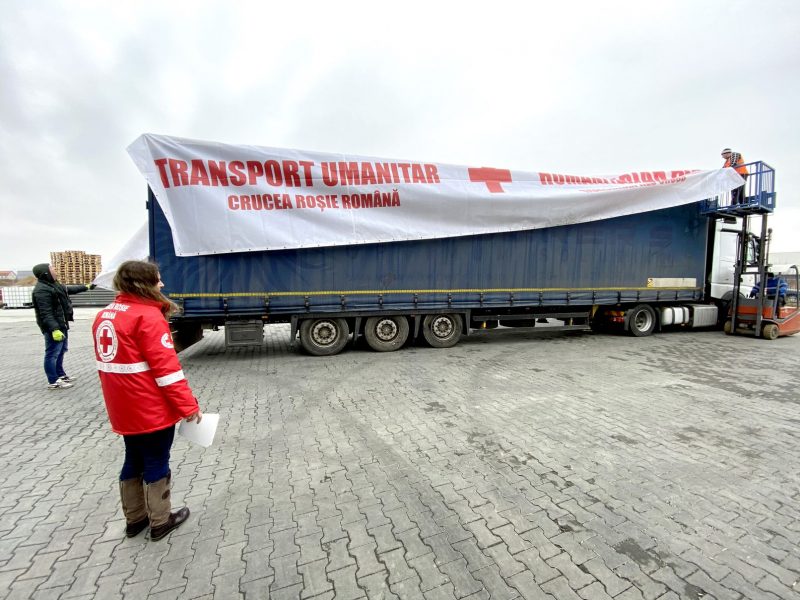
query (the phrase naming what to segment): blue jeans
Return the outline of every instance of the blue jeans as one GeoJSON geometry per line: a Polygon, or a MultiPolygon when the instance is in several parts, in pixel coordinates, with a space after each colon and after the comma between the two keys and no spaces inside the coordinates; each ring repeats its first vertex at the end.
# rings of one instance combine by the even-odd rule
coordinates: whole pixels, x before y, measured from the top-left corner
{"type": "Polygon", "coordinates": [[[67,332],[64,330],[64,338],[60,343],[53,340],[51,333],[44,333],[45,344],[44,368],[49,384],[53,384],[61,377],[65,376],[65,372],[63,366],[64,355],[68,349],[68,339],[67,332]]]}
{"type": "Polygon", "coordinates": [[[171,426],[164,429],[145,434],[131,435],[124,435],[125,451],[125,459],[120,475],[120,480],[125,480],[142,476],[145,483],[153,483],[167,476],[170,472],[169,465],[170,451],[174,437],[175,427],[171,426]]]}

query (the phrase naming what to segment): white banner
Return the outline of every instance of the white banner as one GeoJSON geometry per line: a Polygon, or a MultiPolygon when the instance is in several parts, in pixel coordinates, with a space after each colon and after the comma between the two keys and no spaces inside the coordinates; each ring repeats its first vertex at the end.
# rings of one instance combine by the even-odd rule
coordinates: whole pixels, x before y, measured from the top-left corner
{"type": "Polygon", "coordinates": [[[181,256],[370,243],[459,236],[550,227],[610,218],[685,204],[720,195],[744,184],[734,169],[639,171],[603,176],[589,176],[465,166],[207,142],[144,133],[127,150],[154,193],[172,229],[176,253],[181,256]]]}

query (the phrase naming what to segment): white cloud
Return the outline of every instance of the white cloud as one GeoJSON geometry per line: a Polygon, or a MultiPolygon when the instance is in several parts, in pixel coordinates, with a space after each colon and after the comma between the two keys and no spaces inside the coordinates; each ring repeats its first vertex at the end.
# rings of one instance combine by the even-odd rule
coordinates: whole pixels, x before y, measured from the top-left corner
{"type": "Polygon", "coordinates": [[[328,3],[94,2],[15,3],[5,7],[0,29],[0,204],[6,225],[0,250],[0,268],[23,268],[46,259],[51,250],[82,249],[111,258],[144,220],[145,185],[125,153],[125,147],[143,131],[222,141],[515,168],[595,173],[654,168],[710,168],[720,165],[719,149],[733,145],[750,160],[765,159],[778,171],[778,215],[773,221],[775,250],[796,251],[795,232],[800,226],[800,205],[791,191],[799,184],[796,103],[800,93],[800,55],[796,43],[800,6],[792,2],[727,1],[650,3],[628,1],[548,3],[509,2],[490,5],[483,2],[328,3]]]}

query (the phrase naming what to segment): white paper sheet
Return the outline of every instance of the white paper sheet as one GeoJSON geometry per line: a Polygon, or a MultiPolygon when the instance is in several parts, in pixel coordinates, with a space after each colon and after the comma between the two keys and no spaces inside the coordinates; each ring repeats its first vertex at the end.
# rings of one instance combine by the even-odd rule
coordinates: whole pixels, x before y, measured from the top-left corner
{"type": "Polygon", "coordinates": [[[201,423],[189,422],[182,420],[179,425],[178,433],[186,438],[190,441],[198,444],[204,447],[209,447],[213,442],[219,419],[219,414],[215,414],[203,413],[201,423]]]}

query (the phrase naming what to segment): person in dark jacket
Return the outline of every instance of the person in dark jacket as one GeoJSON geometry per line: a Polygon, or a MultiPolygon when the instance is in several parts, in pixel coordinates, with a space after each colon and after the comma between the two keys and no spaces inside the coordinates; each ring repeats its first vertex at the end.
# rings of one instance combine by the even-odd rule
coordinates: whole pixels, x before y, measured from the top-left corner
{"type": "Polygon", "coordinates": [[[74,379],[66,374],[63,365],[64,355],[68,349],[68,338],[69,322],[73,320],[73,310],[69,295],[84,292],[95,286],[91,285],[63,285],[54,276],[49,264],[44,263],[33,266],[33,273],[38,280],[32,295],[37,324],[44,336],[45,342],[44,368],[48,383],[47,389],[54,390],[72,387],[74,379]]]}

